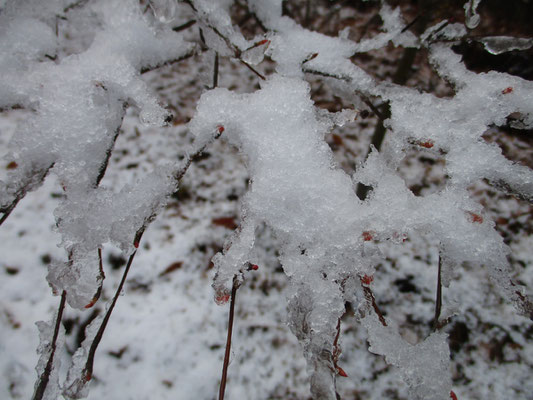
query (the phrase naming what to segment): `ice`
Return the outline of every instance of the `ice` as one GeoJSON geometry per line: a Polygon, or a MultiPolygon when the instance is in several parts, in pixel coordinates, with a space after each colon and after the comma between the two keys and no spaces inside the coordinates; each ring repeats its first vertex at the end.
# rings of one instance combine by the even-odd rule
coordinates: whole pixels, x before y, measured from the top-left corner
{"type": "Polygon", "coordinates": [[[464,4],[465,14],[465,23],[468,29],[474,29],[478,26],[480,21],[480,17],[477,12],[477,8],[481,2],[481,0],[469,0],[464,4]]]}
{"type": "Polygon", "coordinates": [[[479,40],[484,46],[487,51],[492,54],[497,55],[510,51],[517,50],[527,50],[533,46],[533,39],[527,38],[520,38],[505,36],[492,36],[490,37],[486,37],[479,40]]]}
{"type": "Polygon", "coordinates": [[[224,56],[228,56],[235,55],[235,50],[243,51],[254,44],[246,40],[239,30],[234,29],[228,10],[233,0],[227,0],[213,2],[209,0],[195,0],[190,3],[192,3],[198,15],[201,18],[200,22],[203,29],[204,37],[209,47],[224,56]]]}
{"type": "Polygon", "coordinates": [[[380,16],[383,22],[382,29],[384,32],[377,35],[369,39],[360,41],[357,45],[356,53],[365,52],[386,46],[391,40],[395,46],[412,47],[418,47],[418,41],[415,35],[408,30],[404,32],[402,32],[405,26],[405,24],[401,17],[400,9],[399,7],[392,9],[387,3],[383,2],[380,12],[380,16]]]}
{"type": "Polygon", "coordinates": [[[51,264],[47,278],[55,293],[59,293],[66,291],[68,304],[73,308],[82,309],[89,308],[95,303],[99,296],[101,289],[102,282],[104,277],[99,269],[99,261],[97,252],[79,254],[80,252],[76,250],[71,251],[71,260],[65,263],[51,264]]]}
{"type": "Polygon", "coordinates": [[[97,316],[87,327],[85,331],[85,339],[72,357],[72,361],[68,371],[66,379],[63,387],[62,394],[68,399],[78,399],[87,398],[89,391],[89,384],[92,378],[90,374],[92,371],[86,370],[89,351],[97,333],[103,321],[104,317],[102,316],[97,316]]]}
{"type": "Polygon", "coordinates": [[[153,11],[155,16],[159,19],[160,22],[165,23],[170,23],[175,19],[177,10],[177,5],[175,1],[171,0],[150,0],[149,4],[153,11]]]}
{"type": "MultiPolygon", "coordinates": [[[[40,356],[36,369],[38,378],[49,379],[42,397],[43,400],[55,400],[60,396],[59,371],[61,364],[60,355],[56,349],[61,349],[64,344],[65,329],[61,323],[55,344],[51,343],[54,336],[55,318],[53,320],[47,323],[43,321],[36,322],[39,332],[39,336],[40,342],[37,352],[40,356]],[[42,377],[47,367],[50,357],[54,350],[54,354],[53,361],[46,378],[42,377]]],[[[41,379],[37,379],[35,386],[35,391],[39,386],[41,379]]]]}
{"type": "Polygon", "coordinates": [[[426,400],[448,400],[450,396],[451,385],[450,354],[447,341],[447,333],[433,333],[423,341],[415,345],[409,344],[391,326],[383,326],[376,315],[369,312],[361,321],[368,332],[369,350],[376,354],[383,355],[388,363],[396,366],[409,387],[410,393],[413,399],[426,400]]]}

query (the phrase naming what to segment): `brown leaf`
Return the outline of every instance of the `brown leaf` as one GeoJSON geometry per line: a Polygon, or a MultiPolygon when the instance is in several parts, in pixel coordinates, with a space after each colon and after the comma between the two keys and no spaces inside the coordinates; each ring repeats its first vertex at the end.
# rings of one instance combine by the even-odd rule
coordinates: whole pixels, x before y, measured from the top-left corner
{"type": "Polygon", "coordinates": [[[167,275],[179,269],[180,269],[183,264],[183,262],[182,261],[178,261],[171,264],[163,271],[158,275],[161,277],[167,275]]]}
{"type": "Polygon", "coordinates": [[[235,221],[235,217],[219,217],[221,218],[216,218],[212,219],[212,224],[217,226],[221,226],[226,228],[232,230],[236,229],[238,226],[235,221]]]}

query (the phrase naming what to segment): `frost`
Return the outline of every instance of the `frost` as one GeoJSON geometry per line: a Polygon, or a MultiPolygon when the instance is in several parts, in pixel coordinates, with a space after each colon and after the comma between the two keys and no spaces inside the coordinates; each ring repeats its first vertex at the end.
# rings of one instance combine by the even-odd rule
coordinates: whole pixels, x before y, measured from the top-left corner
{"type": "Polygon", "coordinates": [[[409,388],[412,399],[429,400],[446,400],[450,398],[450,392],[452,383],[450,367],[450,358],[446,333],[434,333],[420,343],[413,345],[408,343],[391,327],[382,325],[378,318],[373,314],[369,314],[360,321],[368,331],[369,350],[374,353],[385,356],[387,363],[396,366],[409,388]]]}

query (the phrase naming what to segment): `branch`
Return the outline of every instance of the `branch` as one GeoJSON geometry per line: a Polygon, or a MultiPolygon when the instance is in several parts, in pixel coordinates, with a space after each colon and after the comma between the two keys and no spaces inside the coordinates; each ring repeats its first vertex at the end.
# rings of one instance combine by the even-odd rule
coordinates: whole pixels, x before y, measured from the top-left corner
{"type": "Polygon", "coordinates": [[[361,281],[365,297],[372,307],[376,313],[380,321],[383,326],[387,326],[387,324],[384,318],[382,313],[376,303],[374,295],[371,289],[361,281]]]}
{"type": "MultiPolygon", "coordinates": [[[[137,251],[136,249],[130,256],[121,280],[110,305],[97,332],[89,350],[86,364],[83,373],[82,381],[85,383],[91,380],[92,376],[95,353],[101,340],[119,296],[122,291],[125,282],[129,271],[137,251]]],[[[139,241],[142,234],[142,232],[136,234],[136,244],[139,241]]]]}
{"type": "Polygon", "coordinates": [[[442,260],[442,256],[439,251],[438,269],[437,280],[436,302],[435,303],[435,314],[433,324],[433,330],[437,330],[439,323],[439,319],[441,311],[442,301],[442,285],[441,278],[442,260]]]}
{"type": "Polygon", "coordinates": [[[160,68],[164,66],[171,65],[192,57],[196,52],[196,47],[192,46],[185,54],[173,60],[169,60],[152,66],[143,67],[139,70],[141,75],[153,70],[160,68]]]}
{"type": "Polygon", "coordinates": [[[51,346],[50,355],[46,365],[43,372],[39,378],[39,383],[31,400],[42,400],[48,384],[53,367],[54,358],[62,319],[64,309],[66,301],[66,291],[62,292],[56,320],[51,346]]]}
{"type": "Polygon", "coordinates": [[[19,201],[23,199],[29,190],[36,186],[41,185],[50,170],[54,164],[51,164],[48,168],[44,168],[44,169],[36,173],[37,179],[33,179],[24,186],[19,189],[16,193],[15,198],[9,205],[0,208],[0,213],[4,213],[0,219],[0,227],[15,208],[19,201]]]}
{"type": "Polygon", "coordinates": [[[224,396],[225,392],[227,377],[227,373],[229,365],[231,345],[233,326],[234,316],[235,302],[237,290],[241,284],[237,280],[237,276],[234,276],[231,294],[231,297],[227,336],[226,346],[221,380],[219,392],[219,400],[224,400],[224,396]]]}

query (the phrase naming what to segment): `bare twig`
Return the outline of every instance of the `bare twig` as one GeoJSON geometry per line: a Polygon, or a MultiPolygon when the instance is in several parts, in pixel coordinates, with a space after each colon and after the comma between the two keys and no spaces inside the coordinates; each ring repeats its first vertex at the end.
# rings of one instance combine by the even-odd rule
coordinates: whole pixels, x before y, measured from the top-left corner
{"type": "Polygon", "coordinates": [[[438,268],[437,281],[436,299],[435,306],[435,314],[433,324],[434,331],[435,329],[436,331],[439,325],[439,319],[441,311],[442,301],[442,287],[441,278],[442,260],[442,256],[439,252],[438,268]]]}
{"type": "Polygon", "coordinates": [[[178,32],[182,31],[192,26],[196,23],[196,20],[191,20],[183,24],[176,27],[172,28],[173,31],[178,32]]]}
{"type": "MultiPolygon", "coordinates": [[[[93,368],[95,353],[102,338],[107,325],[117,301],[121,293],[129,271],[137,251],[136,250],[130,255],[121,280],[110,305],[97,332],[88,352],[87,361],[83,373],[83,378],[84,382],[88,382],[92,377],[93,368]]],[[[142,232],[137,234],[135,240],[137,244],[142,235],[142,232]]]]}
{"type": "Polygon", "coordinates": [[[238,60],[249,69],[261,79],[264,80],[266,80],[266,78],[260,73],[250,65],[248,63],[241,59],[238,60]]]}
{"type": "Polygon", "coordinates": [[[165,66],[174,64],[189,58],[193,56],[194,55],[196,51],[195,47],[191,47],[185,54],[173,60],[171,60],[158,64],[141,68],[140,73],[140,74],[144,74],[148,72],[162,67],[165,66]]]}
{"type": "Polygon", "coordinates": [[[63,12],[66,13],[70,11],[72,9],[85,6],[85,4],[89,1],[87,0],[79,0],[70,4],[63,9],[63,12]]]}
{"type": "Polygon", "coordinates": [[[215,52],[214,66],[213,77],[213,89],[217,87],[218,85],[218,81],[219,63],[219,57],[218,52],[215,52]]]}
{"type": "Polygon", "coordinates": [[[55,325],[54,332],[51,344],[50,355],[46,365],[43,372],[39,378],[39,383],[32,398],[34,400],[39,400],[43,399],[44,394],[48,384],[53,367],[53,364],[61,323],[66,300],[66,291],[62,292],[55,325]]]}
{"type": "Polygon", "coordinates": [[[224,398],[226,384],[227,378],[227,374],[229,363],[231,348],[232,332],[233,328],[234,314],[236,294],[239,285],[237,281],[237,276],[235,276],[233,280],[233,284],[231,294],[230,306],[229,315],[227,337],[225,353],[221,380],[219,392],[219,400],[223,400],[224,398]]]}
{"type": "Polygon", "coordinates": [[[404,27],[401,31],[401,33],[403,33],[407,31],[409,29],[420,19],[420,15],[417,15],[413,20],[404,27]]]}

